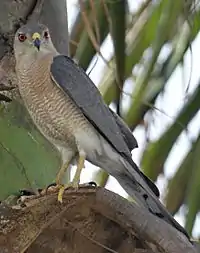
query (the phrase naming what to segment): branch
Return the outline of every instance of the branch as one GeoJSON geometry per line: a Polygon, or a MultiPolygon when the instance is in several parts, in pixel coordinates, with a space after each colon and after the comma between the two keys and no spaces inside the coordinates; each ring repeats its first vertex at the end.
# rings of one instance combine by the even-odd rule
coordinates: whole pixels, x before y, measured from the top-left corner
{"type": "Polygon", "coordinates": [[[190,243],[186,237],[165,222],[142,209],[116,194],[102,188],[93,189],[84,187],[77,191],[71,190],[66,191],[64,196],[62,206],[57,201],[57,194],[52,194],[34,199],[28,201],[25,208],[21,208],[17,210],[3,206],[0,207],[0,253],[8,252],[17,253],[29,252],[36,253],[39,249],[43,252],[66,252],[70,253],[85,252],[112,252],[117,253],[121,252],[132,253],[145,253],[183,253],[181,252],[193,253],[197,252],[194,246],[190,243]]]}

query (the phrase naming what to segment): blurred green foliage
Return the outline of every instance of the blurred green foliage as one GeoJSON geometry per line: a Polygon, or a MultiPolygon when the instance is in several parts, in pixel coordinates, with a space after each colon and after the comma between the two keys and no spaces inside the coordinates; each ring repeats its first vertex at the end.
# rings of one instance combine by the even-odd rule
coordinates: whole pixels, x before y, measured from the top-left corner
{"type": "Polygon", "coordinates": [[[1,174],[0,179],[0,199],[3,199],[7,197],[11,194],[18,194],[20,190],[24,189],[37,190],[37,188],[42,188],[50,183],[55,181],[55,177],[60,165],[60,159],[59,155],[40,133],[36,130],[25,109],[19,102],[14,101],[0,108],[0,170],[1,174]]]}
{"type": "MultiPolygon", "coordinates": [[[[113,43],[113,53],[110,59],[105,65],[102,77],[98,86],[107,104],[113,103],[116,107],[116,111],[121,112],[121,116],[133,131],[137,126],[146,127],[144,118],[148,111],[152,113],[157,110],[155,104],[157,100],[165,91],[169,80],[178,66],[182,66],[185,54],[190,48],[191,43],[194,41],[200,30],[200,10],[194,5],[194,1],[168,0],[153,1],[149,0],[143,1],[137,10],[131,12],[129,6],[129,1],[109,1],[105,0],[99,1],[94,1],[91,7],[91,1],[87,0],[85,5],[89,22],[85,22],[81,18],[81,12],[78,14],[72,30],[72,36],[78,30],[78,37],[71,37],[76,43],[77,49],[71,47],[76,59],[85,70],[90,66],[92,59],[97,55],[102,57],[99,51],[94,48],[100,48],[105,38],[110,33],[113,43]],[[133,80],[133,88],[131,94],[131,101],[126,111],[120,110],[118,107],[122,108],[121,98],[123,94],[123,89],[124,83],[128,78],[133,80]],[[161,62],[160,60],[160,54],[166,46],[170,48],[169,52],[161,62]],[[93,45],[94,37],[99,45],[93,45]],[[91,30],[93,31],[92,36],[86,32],[91,30]],[[99,29],[95,29],[96,22],[99,29]],[[139,67],[142,71],[135,71],[139,67]],[[145,57],[149,51],[149,57],[145,57]],[[103,23],[106,29],[103,29],[103,23]]],[[[177,116],[168,127],[164,133],[154,142],[148,142],[142,154],[140,164],[142,169],[152,180],[156,181],[159,175],[164,173],[164,167],[170,153],[177,141],[180,135],[184,132],[199,110],[200,104],[200,85],[198,82],[197,87],[189,97],[177,116]]],[[[168,209],[174,214],[178,211],[183,204],[187,205],[189,209],[186,219],[186,228],[191,235],[195,219],[199,209],[200,198],[198,198],[199,194],[199,163],[197,160],[197,149],[199,138],[191,143],[191,149],[177,168],[174,177],[170,179],[165,196],[165,202],[168,209]],[[193,179],[195,184],[191,183],[193,179]]],[[[104,171],[100,169],[95,178],[102,186],[106,185],[109,176],[104,171]]]]}

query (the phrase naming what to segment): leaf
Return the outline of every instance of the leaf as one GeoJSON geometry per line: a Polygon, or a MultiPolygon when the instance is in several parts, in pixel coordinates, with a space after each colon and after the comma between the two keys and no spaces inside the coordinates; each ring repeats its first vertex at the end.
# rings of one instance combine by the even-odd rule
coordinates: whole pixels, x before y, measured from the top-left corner
{"type": "Polygon", "coordinates": [[[43,188],[54,181],[60,166],[60,157],[56,151],[33,126],[24,109],[18,102],[13,101],[5,108],[1,109],[0,114],[0,168],[1,172],[0,183],[0,199],[2,200],[11,194],[18,193],[19,190],[26,188],[36,190],[36,188],[43,188]]]}
{"type": "Polygon", "coordinates": [[[200,99],[200,85],[199,83],[196,89],[187,102],[178,115],[174,122],[157,141],[148,144],[142,156],[141,163],[141,167],[145,174],[153,180],[155,181],[157,177],[163,170],[163,166],[174,144],[181,133],[185,129],[189,123],[199,110],[200,102],[199,97],[200,99]]]}
{"type": "MultiPolygon", "coordinates": [[[[154,107],[154,103],[159,94],[163,91],[165,86],[178,65],[182,60],[186,52],[190,46],[191,40],[195,39],[197,35],[197,32],[194,33],[190,28],[187,22],[185,22],[182,27],[180,31],[178,32],[173,45],[172,51],[166,59],[162,64],[157,63],[156,69],[158,70],[153,72],[149,80],[148,87],[144,93],[143,104],[141,104],[139,109],[137,115],[134,115],[134,100],[132,106],[130,104],[129,109],[124,117],[124,119],[131,129],[134,130],[138,124],[142,121],[144,116],[147,111],[151,109],[156,110],[154,107]]],[[[199,30],[200,28],[200,17],[199,19],[199,30]]],[[[131,95],[134,97],[134,91],[131,95]]]]}
{"type": "MultiPolygon", "coordinates": [[[[86,16],[88,23],[83,25],[85,28],[83,33],[82,34],[79,42],[78,45],[75,56],[74,56],[76,60],[78,60],[79,65],[85,70],[87,69],[92,59],[96,53],[95,45],[94,44],[91,40],[91,38],[88,33],[88,30],[91,30],[92,33],[95,34],[95,29],[94,22],[92,23],[89,21],[92,20],[92,15],[93,13],[91,11],[89,18],[86,16]]],[[[97,40],[99,48],[100,48],[100,45],[103,41],[108,33],[108,24],[104,9],[102,5],[101,1],[96,1],[95,0],[94,5],[96,16],[96,20],[98,27],[99,37],[99,41],[97,40]]],[[[83,13],[82,13],[82,14],[86,15],[83,13]]]]}
{"type": "Polygon", "coordinates": [[[180,165],[172,179],[169,181],[168,186],[167,194],[165,199],[166,207],[173,215],[177,212],[182,204],[185,203],[185,199],[186,195],[191,195],[188,191],[188,186],[193,179],[192,178],[193,172],[196,168],[196,160],[195,162],[196,154],[196,150],[198,145],[199,147],[200,139],[200,135],[190,149],[180,165]]]}
{"type": "MultiPolygon", "coordinates": [[[[70,36],[70,42],[69,47],[70,45],[70,57],[73,58],[76,52],[77,48],[77,46],[83,33],[84,29],[84,23],[82,18],[82,14],[80,10],[77,15],[71,31],[70,36]]],[[[83,8],[85,13],[89,16],[90,16],[90,12],[91,10],[90,6],[90,2],[91,1],[87,0],[83,2],[83,8]]]]}
{"type": "Polygon", "coordinates": [[[132,123],[135,122],[135,118],[139,118],[138,117],[140,113],[140,109],[142,104],[145,99],[145,95],[148,89],[150,89],[149,83],[152,72],[153,71],[159,55],[164,44],[167,40],[173,24],[177,22],[177,19],[182,10],[183,4],[182,0],[175,1],[177,2],[171,0],[163,2],[162,11],[160,17],[157,27],[154,40],[152,40],[151,49],[151,55],[148,60],[144,63],[143,70],[137,77],[134,86],[134,92],[132,95],[132,99],[130,107],[132,109],[128,111],[126,116],[130,127],[132,123]]]}
{"type": "Polygon", "coordinates": [[[126,24],[126,18],[127,12],[126,14],[127,6],[127,1],[123,0],[121,0],[114,2],[109,2],[108,0],[108,6],[110,17],[111,22],[110,27],[110,33],[111,33],[114,46],[116,69],[115,74],[115,78],[116,78],[115,83],[117,98],[116,96],[117,112],[120,116],[120,95],[123,88],[123,85],[125,77],[125,56],[126,58],[125,50],[126,46],[125,42],[126,24]]]}
{"type": "MultiPolygon", "coordinates": [[[[143,12],[141,13],[137,20],[132,27],[128,32],[126,37],[127,45],[127,53],[125,67],[126,65],[125,74],[125,78],[129,77],[134,67],[142,58],[143,54],[147,48],[151,45],[156,35],[157,27],[161,16],[164,11],[164,7],[168,2],[168,0],[162,0],[158,5],[152,5],[143,12]]],[[[116,94],[113,90],[115,86],[114,83],[114,76],[112,68],[111,69],[107,69],[101,82],[99,86],[100,90],[103,90],[103,95],[105,100],[108,101],[109,96],[109,102],[115,98],[116,94]],[[112,99],[110,96],[112,95],[112,99]],[[113,96],[112,93],[113,91],[113,96]]],[[[113,66],[112,62],[110,65],[113,66]]],[[[165,30],[165,35],[167,32],[165,30]]],[[[137,16],[137,13],[134,15],[137,16]]]]}
{"type": "Polygon", "coordinates": [[[97,173],[95,173],[94,177],[93,175],[94,180],[97,184],[98,185],[102,187],[105,187],[108,181],[109,177],[108,173],[106,173],[103,169],[99,169],[97,173]]]}
{"type": "Polygon", "coordinates": [[[199,198],[200,194],[200,161],[199,157],[200,151],[200,142],[198,141],[195,149],[193,153],[193,161],[188,168],[190,172],[191,173],[190,178],[189,188],[187,192],[187,198],[186,202],[188,207],[188,212],[186,216],[186,223],[185,227],[190,236],[192,233],[193,228],[197,213],[199,212],[200,206],[199,198]]]}

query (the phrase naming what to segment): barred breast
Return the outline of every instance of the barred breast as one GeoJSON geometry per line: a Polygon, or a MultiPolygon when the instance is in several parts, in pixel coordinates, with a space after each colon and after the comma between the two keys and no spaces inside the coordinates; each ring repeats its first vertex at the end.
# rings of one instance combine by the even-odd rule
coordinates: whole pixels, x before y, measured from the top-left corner
{"type": "Polygon", "coordinates": [[[48,139],[55,144],[67,145],[73,147],[75,150],[76,146],[74,135],[77,130],[81,129],[85,129],[85,131],[89,131],[91,127],[89,123],[80,110],[73,102],[70,97],[58,88],[51,79],[50,74],[50,65],[52,61],[52,56],[44,56],[37,64],[34,62],[28,67],[23,68],[23,70],[19,68],[17,72],[18,72],[19,86],[20,93],[29,112],[32,118],[36,125],[43,134],[48,139]]]}

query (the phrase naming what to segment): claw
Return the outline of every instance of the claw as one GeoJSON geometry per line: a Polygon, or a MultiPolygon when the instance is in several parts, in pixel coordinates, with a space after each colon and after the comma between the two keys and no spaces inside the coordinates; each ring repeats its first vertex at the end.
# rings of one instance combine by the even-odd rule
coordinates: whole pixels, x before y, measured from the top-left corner
{"type": "Polygon", "coordinates": [[[88,183],[89,186],[97,187],[97,183],[93,181],[89,182],[88,183]]]}
{"type": "Polygon", "coordinates": [[[66,187],[62,186],[59,191],[58,194],[58,202],[62,203],[63,202],[62,198],[63,200],[63,196],[65,189],[65,188],[66,187]]]}
{"type": "Polygon", "coordinates": [[[46,188],[41,191],[41,195],[47,195],[48,193],[52,194],[50,193],[54,193],[60,190],[60,188],[64,185],[60,184],[53,183],[49,184],[46,188]]]}
{"type": "Polygon", "coordinates": [[[60,187],[58,194],[58,200],[61,204],[63,201],[63,195],[65,190],[69,188],[75,188],[73,189],[78,190],[79,188],[79,183],[77,182],[73,182],[73,181],[60,187]]]}

